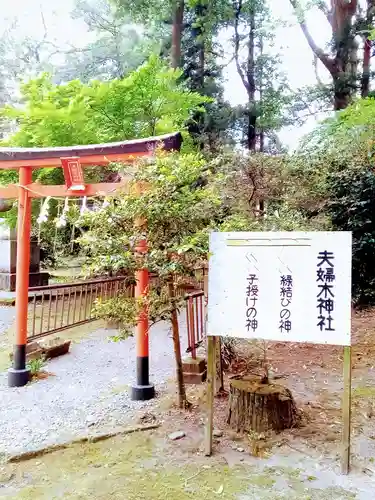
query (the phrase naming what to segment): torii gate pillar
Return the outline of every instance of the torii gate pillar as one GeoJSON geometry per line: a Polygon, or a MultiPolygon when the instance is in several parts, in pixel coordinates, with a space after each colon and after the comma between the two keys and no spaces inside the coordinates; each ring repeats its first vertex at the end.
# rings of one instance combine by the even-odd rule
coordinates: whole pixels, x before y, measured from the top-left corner
{"type": "MultiPolygon", "coordinates": [[[[9,369],[8,376],[8,385],[11,387],[17,387],[26,385],[30,378],[30,371],[26,366],[27,323],[28,317],[28,298],[29,276],[30,250],[31,216],[31,199],[27,190],[20,187],[18,199],[17,236],[16,279],[16,336],[14,348],[14,358],[13,367],[9,369]]],[[[19,172],[19,186],[26,186],[30,185],[32,181],[32,169],[29,167],[20,167],[19,172]]]]}

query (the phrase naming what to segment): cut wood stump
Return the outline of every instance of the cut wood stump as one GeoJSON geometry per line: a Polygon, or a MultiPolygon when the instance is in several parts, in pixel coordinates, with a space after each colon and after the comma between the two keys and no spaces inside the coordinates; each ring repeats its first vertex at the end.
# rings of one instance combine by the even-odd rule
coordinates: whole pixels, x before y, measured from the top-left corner
{"type": "Polygon", "coordinates": [[[230,385],[229,409],[227,423],[237,432],[255,432],[260,433],[272,430],[278,432],[284,429],[291,428],[297,424],[298,416],[297,409],[290,390],[281,385],[269,383],[262,383],[261,378],[249,377],[243,377],[240,379],[231,379],[230,385]]]}

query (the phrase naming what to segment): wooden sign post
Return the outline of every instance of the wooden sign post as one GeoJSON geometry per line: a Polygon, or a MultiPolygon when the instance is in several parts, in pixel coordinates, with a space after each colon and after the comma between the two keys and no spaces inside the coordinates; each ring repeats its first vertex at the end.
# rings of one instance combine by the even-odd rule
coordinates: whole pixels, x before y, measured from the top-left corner
{"type": "MultiPolygon", "coordinates": [[[[127,181],[113,183],[85,184],[82,166],[90,166],[107,165],[112,162],[121,162],[130,163],[137,159],[153,155],[156,148],[160,147],[166,151],[180,150],[182,139],[180,132],[157,137],[105,144],[50,148],[0,148],[0,169],[15,169],[19,171],[19,183],[0,188],[0,198],[7,199],[18,198],[18,213],[16,287],[16,337],[13,366],[8,371],[8,383],[10,387],[18,387],[26,385],[30,378],[30,371],[26,365],[27,326],[30,248],[31,212],[31,198],[60,197],[104,196],[126,188],[127,181]],[[63,167],[66,185],[43,185],[32,182],[32,170],[47,167],[63,167]]],[[[139,317],[136,336],[137,354],[142,357],[141,368],[137,370],[137,380],[131,395],[134,399],[145,400],[154,397],[154,388],[149,382],[149,338],[147,324],[147,309],[139,317]]],[[[143,295],[148,286],[148,270],[140,270],[137,275],[140,282],[136,288],[136,294],[143,295]]],[[[141,244],[143,250],[147,249],[147,244],[144,240],[141,244]]]]}
{"type": "Polygon", "coordinates": [[[351,279],[352,237],[350,232],[291,232],[283,233],[272,232],[268,233],[211,233],[210,244],[208,319],[207,326],[208,344],[207,389],[208,407],[206,431],[206,455],[212,454],[213,388],[212,380],[215,375],[215,362],[212,350],[215,346],[215,338],[221,336],[291,342],[303,342],[344,346],[343,443],[341,469],[344,474],[349,473],[350,441],[351,366],[351,279]]]}
{"type": "Polygon", "coordinates": [[[342,446],[341,465],[342,474],[347,475],[350,470],[350,448],[351,426],[351,368],[352,364],[351,355],[351,346],[344,346],[343,369],[343,375],[344,387],[342,407],[343,421],[342,446]]]}

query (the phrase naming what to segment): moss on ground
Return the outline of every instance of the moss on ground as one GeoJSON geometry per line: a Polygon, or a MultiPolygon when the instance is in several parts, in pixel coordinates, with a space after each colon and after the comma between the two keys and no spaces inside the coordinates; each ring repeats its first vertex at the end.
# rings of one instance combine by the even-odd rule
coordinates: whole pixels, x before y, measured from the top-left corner
{"type": "Polygon", "coordinates": [[[6,371],[10,366],[11,364],[9,356],[10,348],[6,347],[8,348],[1,348],[0,351],[0,372],[6,371]]]}
{"type": "Polygon", "coordinates": [[[111,394],[117,395],[122,393],[127,392],[129,391],[130,385],[128,384],[121,384],[117,386],[116,386],[111,389],[111,394]]]}
{"type": "Polygon", "coordinates": [[[360,386],[354,389],[353,388],[352,394],[353,398],[362,398],[366,399],[371,398],[375,398],[375,387],[373,386],[360,386]]]}
{"type": "MultiPolygon", "coordinates": [[[[170,499],[187,500],[198,496],[202,499],[215,499],[219,495],[227,499],[236,499],[241,492],[245,492],[248,481],[248,473],[244,467],[230,469],[226,466],[215,465],[206,469],[192,462],[188,464],[167,463],[159,461],[160,455],[153,445],[150,436],[145,433],[136,434],[93,444],[76,445],[66,450],[18,465],[18,476],[26,472],[32,476],[31,484],[21,489],[13,498],[20,500],[52,499],[56,498],[73,499],[88,499],[137,500],[141,499],[160,500],[170,499]],[[152,458],[159,457],[156,461],[152,458]]],[[[261,488],[272,484],[266,475],[257,475],[254,480],[261,488]]]]}
{"type": "Polygon", "coordinates": [[[1,489],[2,493],[15,500],[51,500],[62,498],[69,500],[91,499],[96,500],[188,500],[193,499],[208,500],[220,498],[227,500],[277,500],[285,498],[296,500],[344,500],[355,499],[356,495],[340,488],[314,489],[305,472],[299,469],[280,467],[267,467],[262,470],[256,467],[243,464],[233,467],[226,466],[217,458],[206,459],[202,456],[181,454],[180,449],[175,443],[165,443],[160,434],[144,432],[115,438],[106,441],[74,445],[67,449],[11,466],[3,473],[11,478],[1,489]]]}

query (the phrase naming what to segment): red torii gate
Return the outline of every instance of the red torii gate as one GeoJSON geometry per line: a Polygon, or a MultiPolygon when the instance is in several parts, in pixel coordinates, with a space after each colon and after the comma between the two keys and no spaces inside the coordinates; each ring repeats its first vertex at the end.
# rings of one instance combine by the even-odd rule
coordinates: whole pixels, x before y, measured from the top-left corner
{"type": "MultiPolygon", "coordinates": [[[[45,148],[0,148],[0,169],[14,169],[19,171],[19,183],[0,188],[0,198],[7,199],[18,198],[16,289],[16,338],[14,349],[13,366],[8,371],[8,386],[13,387],[25,386],[31,377],[26,365],[27,324],[30,250],[31,222],[31,199],[46,197],[67,197],[100,196],[113,192],[126,184],[126,180],[116,183],[85,184],[81,166],[92,166],[107,165],[112,162],[134,162],[136,159],[153,155],[156,148],[160,147],[167,151],[180,150],[182,138],[180,132],[167,135],[129,141],[92,145],[45,148]],[[32,182],[32,170],[47,167],[63,167],[66,185],[43,185],[32,182]]],[[[139,319],[136,332],[136,343],[137,369],[136,384],[132,386],[132,398],[137,401],[154,398],[154,387],[149,381],[149,361],[148,318],[146,309],[139,319]]],[[[144,268],[136,273],[136,296],[143,296],[147,291],[149,283],[148,271],[144,268]]],[[[147,241],[139,242],[138,251],[147,252],[147,241]]]]}

